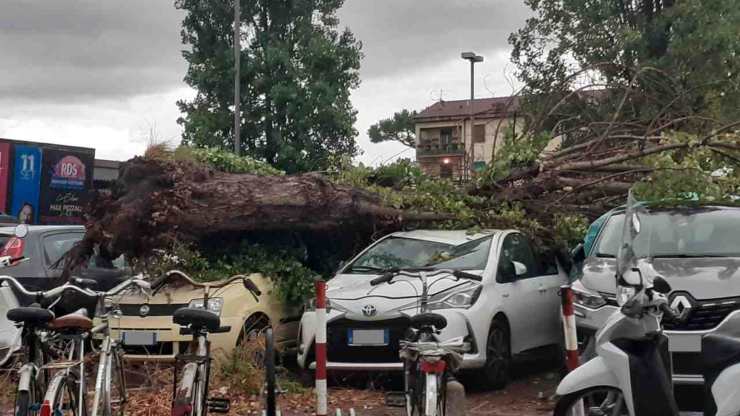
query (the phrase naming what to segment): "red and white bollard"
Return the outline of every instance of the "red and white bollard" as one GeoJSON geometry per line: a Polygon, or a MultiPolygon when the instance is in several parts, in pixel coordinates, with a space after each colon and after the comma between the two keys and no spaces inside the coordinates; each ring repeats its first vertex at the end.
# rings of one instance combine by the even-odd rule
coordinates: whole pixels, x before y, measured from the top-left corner
{"type": "Polygon", "coordinates": [[[326,416],[328,411],[327,406],[327,374],[326,370],[327,356],[326,344],[327,334],[326,299],[326,282],[322,280],[315,281],[316,297],[316,309],[315,313],[316,319],[316,327],[315,354],[316,358],[315,383],[317,398],[316,412],[317,416],[326,416]]]}
{"type": "Polygon", "coordinates": [[[572,371],[578,367],[580,363],[579,357],[575,316],[573,291],[570,285],[565,285],[560,288],[562,308],[563,322],[566,356],[566,364],[568,372],[572,371]]]}

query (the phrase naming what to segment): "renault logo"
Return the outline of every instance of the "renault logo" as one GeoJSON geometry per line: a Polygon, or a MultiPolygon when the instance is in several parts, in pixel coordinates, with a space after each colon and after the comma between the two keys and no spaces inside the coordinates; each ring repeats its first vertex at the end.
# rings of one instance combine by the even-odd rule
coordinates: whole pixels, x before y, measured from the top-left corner
{"type": "Polygon", "coordinates": [[[676,320],[683,321],[687,320],[690,313],[693,307],[691,300],[687,296],[679,294],[675,296],[671,302],[670,306],[676,313],[676,320]]]}
{"type": "Polygon", "coordinates": [[[376,307],[373,305],[367,305],[362,308],[362,313],[367,317],[372,317],[376,315],[377,313],[376,307]]]}
{"type": "Polygon", "coordinates": [[[141,317],[145,317],[149,314],[150,310],[150,309],[149,305],[145,304],[141,306],[139,310],[139,314],[141,317]]]}

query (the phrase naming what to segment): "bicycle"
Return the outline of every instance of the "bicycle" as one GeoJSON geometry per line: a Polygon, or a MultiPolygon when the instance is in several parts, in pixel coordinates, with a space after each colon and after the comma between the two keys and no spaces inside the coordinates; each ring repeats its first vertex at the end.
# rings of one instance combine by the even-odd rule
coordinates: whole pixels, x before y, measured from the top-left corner
{"type": "Polygon", "coordinates": [[[103,333],[104,335],[99,351],[98,360],[98,368],[96,376],[95,391],[92,412],[92,416],[111,416],[116,415],[123,416],[128,397],[126,387],[126,381],[122,363],[124,353],[122,343],[111,337],[110,328],[111,319],[120,318],[121,314],[118,303],[113,299],[132,286],[137,286],[139,290],[146,294],[150,288],[150,284],[138,277],[123,282],[107,292],[98,292],[99,297],[97,306],[100,313],[95,313],[103,322],[90,331],[94,334],[103,333]],[[107,304],[110,299],[111,303],[107,304]]]}
{"type": "Polygon", "coordinates": [[[155,291],[162,287],[173,277],[179,277],[194,287],[204,289],[203,308],[188,307],[179,309],[173,314],[173,322],[181,326],[180,335],[192,335],[191,350],[188,354],[179,354],[176,358],[176,364],[174,368],[174,388],[172,406],[172,416],[205,416],[209,410],[216,412],[227,413],[230,408],[230,402],[226,399],[208,398],[208,389],[210,378],[210,370],[211,360],[208,334],[229,332],[231,328],[221,326],[219,316],[207,309],[211,290],[227,287],[240,279],[245,287],[258,302],[261,293],[254,283],[244,275],[237,275],[223,281],[206,283],[199,283],[194,281],[183,272],[174,270],[169,272],[152,286],[155,291]],[[181,374],[178,378],[178,368],[182,364],[181,374]]]}
{"type": "Polygon", "coordinates": [[[72,291],[88,296],[89,292],[74,285],[66,284],[48,291],[27,291],[15,278],[8,276],[0,276],[0,284],[6,283],[19,293],[23,295],[34,299],[34,303],[26,307],[13,308],[7,312],[7,318],[21,328],[21,343],[25,358],[21,365],[16,393],[14,416],[27,416],[40,414],[44,393],[50,385],[48,371],[51,354],[48,347],[53,337],[53,332],[48,330],[48,326],[56,320],[55,314],[47,307],[40,306],[58,300],[66,291],[72,291]]]}
{"type": "Polygon", "coordinates": [[[458,270],[425,268],[391,270],[370,282],[373,287],[383,283],[392,284],[395,277],[400,276],[419,279],[423,285],[419,301],[419,313],[411,317],[411,325],[405,339],[400,341],[400,355],[404,365],[404,388],[406,412],[408,416],[446,416],[447,392],[447,384],[454,380],[454,373],[459,367],[462,361],[462,354],[470,349],[469,343],[460,338],[442,342],[436,337],[447,325],[447,319],[442,315],[430,312],[428,307],[429,289],[437,283],[446,279],[440,279],[429,285],[428,278],[447,273],[451,278],[481,281],[481,276],[458,270]]]}

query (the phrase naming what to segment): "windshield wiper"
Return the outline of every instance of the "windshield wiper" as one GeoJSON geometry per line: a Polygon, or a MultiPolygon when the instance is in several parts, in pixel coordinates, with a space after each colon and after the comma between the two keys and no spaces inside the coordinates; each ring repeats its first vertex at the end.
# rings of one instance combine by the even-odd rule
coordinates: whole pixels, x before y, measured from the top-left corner
{"type": "Polygon", "coordinates": [[[385,269],[380,268],[371,266],[353,266],[346,270],[349,272],[355,271],[362,272],[362,271],[369,272],[374,272],[381,273],[385,272],[385,269]]]}

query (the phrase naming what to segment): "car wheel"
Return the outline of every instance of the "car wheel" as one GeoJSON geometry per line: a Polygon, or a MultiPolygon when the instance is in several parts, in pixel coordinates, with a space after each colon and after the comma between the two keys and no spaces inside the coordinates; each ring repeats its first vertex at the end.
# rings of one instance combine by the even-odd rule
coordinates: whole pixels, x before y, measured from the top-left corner
{"type": "Polygon", "coordinates": [[[257,339],[270,324],[269,317],[266,315],[258,313],[251,316],[246,320],[244,324],[238,340],[238,346],[245,342],[249,342],[257,339]]]}
{"type": "Polygon", "coordinates": [[[480,377],[481,381],[484,385],[494,389],[501,389],[505,387],[508,381],[509,369],[511,360],[510,337],[508,326],[502,319],[495,319],[492,324],[488,336],[486,350],[486,361],[485,365],[480,371],[480,377]]]}

